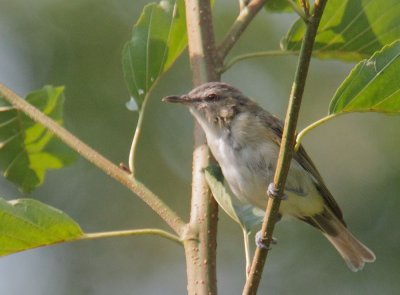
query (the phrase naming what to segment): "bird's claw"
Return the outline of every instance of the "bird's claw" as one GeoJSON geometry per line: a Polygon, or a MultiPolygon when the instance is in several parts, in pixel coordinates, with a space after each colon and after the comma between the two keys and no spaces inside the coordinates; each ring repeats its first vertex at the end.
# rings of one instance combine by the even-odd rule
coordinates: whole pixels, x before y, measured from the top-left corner
{"type": "Polygon", "coordinates": [[[277,244],[277,239],[273,237],[272,237],[268,247],[266,245],[267,239],[264,239],[262,235],[262,231],[258,231],[255,236],[255,243],[257,247],[263,249],[267,250],[271,250],[271,244],[273,245],[277,244]]]}
{"type": "Polygon", "coordinates": [[[281,198],[281,200],[287,200],[288,198],[289,197],[285,194],[284,193],[281,197],[279,194],[279,190],[278,190],[273,182],[271,182],[268,187],[267,192],[268,196],[272,197],[273,198],[281,198]]]}

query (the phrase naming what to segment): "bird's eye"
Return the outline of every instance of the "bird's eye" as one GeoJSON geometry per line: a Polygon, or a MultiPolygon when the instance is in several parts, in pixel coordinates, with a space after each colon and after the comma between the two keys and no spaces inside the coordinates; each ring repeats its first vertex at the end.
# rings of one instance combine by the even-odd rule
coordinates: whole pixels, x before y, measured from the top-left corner
{"type": "Polygon", "coordinates": [[[214,93],[209,94],[207,95],[207,99],[211,100],[215,100],[217,97],[218,96],[214,93]]]}

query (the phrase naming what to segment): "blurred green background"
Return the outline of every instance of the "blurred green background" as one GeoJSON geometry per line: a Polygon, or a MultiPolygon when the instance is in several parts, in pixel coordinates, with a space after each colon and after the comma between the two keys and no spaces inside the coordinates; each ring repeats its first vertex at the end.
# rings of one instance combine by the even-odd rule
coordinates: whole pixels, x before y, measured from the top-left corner
{"type": "MultiPolygon", "coordinates": [[[[271,253],[259,294],[398,294],[400,289],[400,232],[397,227],[400,209],[400,154],[399,117],[374,114],[355,115],[341,117],[320,127],[305,138],[305,145],[331,190],[343,209],[347,222],[353,233],[376,253],[377,261],[358,273],[352,273],[322,235],[307,225],[291,221],[280,222],[274,235],[280,240],[271,253]]],[[[36,0],[0,0],[0,81],[21,95],[46,84],[66,85],[65,123],[67,128],[116,163],[127,162],[130,143],[138,115],[126,109],[125,104],[129,99],[121,68],[121,49],[147,0],[36,0]]],[[[134,237],[80,242],[32,250],[0,258],[0,294],[12,295],[27,294],[33,295],[182,294],[186,292],[185,260],[182,249],[171,242],[153,237],[134,237]]],[[[186,92],[191,88],[190,72],[186,52],[158,84],[151,98],[139,150],[138,176],[187,220],[189,207],[192,134],[192,118],[184,108],[160,103],[161,96],[186,92]]],[[[165,227],[162,221],[137,198],[83,159],[79,159],[73,166],[49,173],[43,186],[33,193],[32,197],[61,209],[77,220],[86,232],[147,227],[165,227]]],[[[223,76],[223,80],[235,85],[279,117],[284,116],[296,62],[296,57],[278,57],[253,60],[238,64],[223,76]]],[[[353,66],[339,62],[312,60],[299,126],[303,127],[326,114],[330,98],[353,66]]],[[[218,241],[218,283],[220,294],[240,294],[245,278],[245,266],[240,228],[221,212],[218,241]]],[[[231,54],[267,49],[277,49],[281,38],[295,18],[289,14],[270,14],[262,11],[231,54]]],[[[236,15],[238,7],[226,0],[216,2],[214,21],[219,39],[236,15]]],[[[0,179],[0,194],[9,200],[21,196],[12,184],[0,179]]]]}

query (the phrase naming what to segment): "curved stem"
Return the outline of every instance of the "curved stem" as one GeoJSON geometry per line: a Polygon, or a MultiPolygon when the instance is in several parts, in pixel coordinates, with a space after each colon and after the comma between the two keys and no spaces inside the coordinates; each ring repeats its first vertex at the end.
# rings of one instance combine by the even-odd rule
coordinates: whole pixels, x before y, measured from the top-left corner
{"type": "Polygon", "coordinates": [[[105,232],[91,233],[86,233],[81,237],[77,239],[80,240],[89,240],[106,238],[119,237],[123,237],[137,235],[157,235],[174,242],[180,245],[182,245],[182,243],[181,239],[177,236],[173,234],[163,230],[159,229],[154,229],[151,228],[147,229],[125,230],[105,232]]]}
{"type": "Polygon", "coordinates": [[[151,92],[148,92],[139,111],[138,119],[136,127],[131,146],[129,156],[129,168],[133,177],[135,177],[135,165],[136,151],[142,129],[142,126],[144,119],[146,108],[147,102],[149,99],[149,93],[151,92]]]}
{"type": "Polygon", "coordinates": [[[0,83],[0,95],[16,108],[24,113],[33,120],[41,124],[49,130],[68,146],[108,175],[116,180],[133,192],[140,198],[156,213],[181,237],[186,227],[184,221],[166,204],[143,184],[136,179],[132,177],[98,152],[83,142],[56,122],[44,114],[5,86],[0,83]]]}
{"type": "Polygon", "coordinates": [[[274,56],[283,56],[292,55],[296,55],[299,53],[296,51],[290,51],[276,50],[273,50],[269,51],[263,51],[245,54],[240,55],[236,56],[231,59],[224,65],[220,71],[222,73],[226,71],[230,68],[235,64],[243,60],[261,57],[274,56]]]}
{"type": "Polygon", "coordinates": [[[301,142],[306,133],[307,133],[313,129],[326,122],[342,114],[343,113],[338,113],[340,114],[332,114],[320,119],[321,120],[316,121],[313,123],[304,128],[301,132],[299,132],[296,138],[296,143],[294,149],[295,152],[297,152],[301,144],[301,142]]]}

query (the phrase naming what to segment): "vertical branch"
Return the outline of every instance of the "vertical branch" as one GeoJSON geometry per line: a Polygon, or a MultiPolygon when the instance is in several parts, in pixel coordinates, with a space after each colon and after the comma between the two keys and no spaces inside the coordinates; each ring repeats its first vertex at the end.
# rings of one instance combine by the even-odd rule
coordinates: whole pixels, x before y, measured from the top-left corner
{"type": "MultiPolygon", "coordinates": [[[[308,23],[301,49],[298,64],[292,89],[289,100],[289,103],[282,138],[277,166],[275,173],[274,182],[278,196],[282,196],[292,157],[295,140],[295,134],[300,107],[303,94],[313,47],[317,31],[327,0],[319,0],[315,1],[313,14],[308,23]]],[[[280,197],[277,197],[269,196],[266,212],[262,226],[262,237],[265,243],[266,249],[257,248],[250,271],[250,275],[246,283],[243,294],[256,294],[262,274],[269,248],[271,244],[273,231],[279,210],[280,202],[280,197]]]]}
{"type": "MultiPolygon", "coordinates": [[[[216,246],[218,210],[218,206],[211,194],[204,176],[204,169],[209,165],[210,159],[210,153],[206,141],[205,136],[199,125],[195,121],[194,134],[194,143],[192,177],[192,194],[191,213],[188,236],[184,244],[187,263],[188,289],[188,294],[217,294],[216,273],[216,246]]],[[[219,80],[219,76],[216,71],[216,54],[211,9],[209,0],[185,0],[189,49],[190,61],[193,78],[193,84],[196,86],[209,81],[215,81],[219,80]]]]}

